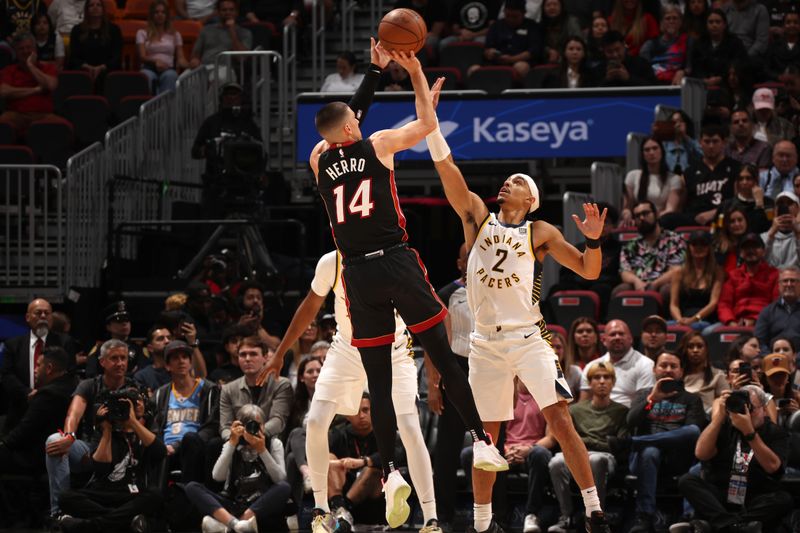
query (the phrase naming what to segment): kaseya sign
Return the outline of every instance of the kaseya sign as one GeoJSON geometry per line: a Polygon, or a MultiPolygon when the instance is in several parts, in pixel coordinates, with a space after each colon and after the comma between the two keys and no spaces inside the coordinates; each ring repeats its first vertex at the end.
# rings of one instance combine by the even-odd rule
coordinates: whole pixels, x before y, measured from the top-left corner
{"type": "MultiPolygon", "coordinates": [[[[611,157],[626,156],[626,135],[631,132],[647,132],[651,130],[655,108],[658,104],[680,108],[680,94],[676,91],[652,89],[639,92],[632,90],[615,94],[604,91],[563,91],[548,93],[545,97],[517,94],[506,97],[444,96],[436,109],[441,129],[456,160],[522,159],[564,157],[611,157]]],[[[365,136],[377,130],[399,127],[415,119],[412,94],[405,99],[378,100],[381,96],[377,94],[361,130],[365,136]]],[[[297,124],[298,162],[305,161],[320,138],[314,127],[314,115],[325,103],[342,98],[299,95],[298,100],[297,124]]],[[[430,158],[424,141],[410,149],[396,155],[396,159],[421,160],[430,158]]]]}

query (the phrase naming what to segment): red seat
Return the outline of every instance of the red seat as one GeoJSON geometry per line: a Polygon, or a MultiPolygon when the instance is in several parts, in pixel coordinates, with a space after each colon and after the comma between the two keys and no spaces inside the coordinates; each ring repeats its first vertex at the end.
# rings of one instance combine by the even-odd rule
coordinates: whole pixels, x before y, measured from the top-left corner
{"type": "Polygon", "coordinates": [[[662,304],[661,295],[655,291],[621,291],[610,300],[607,316],[609,320],[614,319],[618,319],[624,321],[628,326],[635,339],[640,336],[642,329],[642,322],[645,317],[652,315],[660,315],[662,304]]]}
{"type": "Polygon", "coordinates": [[[152,0],[127,0],[125,4],[125,8],[122,14],[122,18],[130,20],[131,19],[146,21],[148,18],[149,10],[152,0]]]}
{"type": "Polygon", "coordinates": [[[34,164],[35,160],[33,151],[28,146],[18,145],[0,145],[0,164],[14,165],[29,164],[34,164]]]}
{"type": "Polygon", "coordinates": [[[187,60],[190,58],[195,44],[203,27],[200,22],[192,20],[175,20],[171,23],[175,29],[181,36],[183,43],[184,54],[187,60]]]}
{"type": "Polygon", "coordinates": [[[152,98],[150,95],[132,95],[123,97],[121,101],[117,117],[120,122],[124,121],[131,117],[138,116],[140,106],[145,102],[152,98]]]}
{"type": "Polygon", "coordinates": [[[537,89],[542,88],[546,79],[558,70],[558,64],[544,64],[542,65],[538,65],[530,69],[524,80],[524,88],[537,89]]]}
{"type": "Polygon", "coordinates": [[[611,234],[620,242],[626,242],[634,239],[639,237],[639,233],[633,228],[626,228],[615,228],[611,230],[611,234]]]}
{"type": "Polygon", "coordinates": [[[570,328],[575,319],[582,317],[589,317],[597,321],[599,316],[600,300],[598,295],[592,291],[576,290],[568,290],[566,291],[559,291],[549,296],[547,300],[553,315],[555,322],[565,328],[570,328]]]}
{"type": "Polygon", "coordinates": [[[93,94],[93,82],[87,71],[65,71],[58,74],[58,86],[54,93],[54,103],[55,109],[59,112],[63,111],[63,103],[70,97],[78,95],[89,95],[93,94]]]}
{"type": "Polygon", "coordinates": [[[681,325],[677,325],[668,326],[665,349],[672,351],[676,350],[682,338],[687,334],[693,331],[692,327],[681,325]]]}
{"type": "Polygon", "coordinates": [[[566,340],[568,333],[567,335],[567,330],[563,327],[557,324],[547,324],[547,328],[550,332],[551,334],[558,333],[560,333],[566,340]]]}
{"type": "Polygon", "coordinates": [[[32,123],[28,129],[26,135],[28,145],[33,151],[36,158],[40,163],[54,165],[61,169],[66,168],[67,161],[73,153],[74,131],[71,123],[63,119],[43,119],[32,123]]]}
{"type": "Polygon", "coordinates": [[[103,142],[109,124],[111,113],[110,107],[105,97],[92,95],[88,96],[74,96],[67,99],[64,105],[64,115],[73,125],[78,146],[84,147],[96,142],[103,142]]]}
{"type": "Polygon", "coordinates": [[[140,61],[137,46],[135,40],[138,30],[147,28],[147,22],[143,20],[126,19],[122,19],[115,22],[120,29],[123,41],[122,58],[122,68],[129,70],[139,70],[140,61]]]}
{"type": "Polygon", "coordinates": [[[451,67],[424,67],[423,71],[430,86],[440,77],[444,77],[445,79],[442,90],[456,90],[461,86],[462,78],[461,73],[457,68],[451,67]]]}
{"type": "Polygon", "coordinates": [[[116,71],[108,74],[105,80],[104,87],[104,95],[108,101],[113,115],[119,118],[120,105],[124,97],[129,96],[151,95],[149,80],[142,72],[134,72],[116,71]]]}
{"type": "Polygon", "coordinates": [[[13,145],[16,140],[16,133],[13,127],[9,123],[2,122],[0,125],[0,145],[13,145]]]}
{"type": "Polygon", "coordinates": [[[482,90],[491,95],[498,95],[505,90],[510,89],[517,85],[518,77],[517,73],[511,66],[483,66],[474,70],[468,77],[466,83],[466,88],[472,90],[482,90]]]}
{"type": "Polygon", "coordinates": [[[724,326],[719,328],[704,337],[708,344],[709,356],[710,360],[714,366],[726,370],[728,365],[727,356],[730,345],[738,339],[742,335],[752,336],[754,328],[750,327],[734,326],[724,326]]]}
{"type": "Polygon", "coordinates": [[[483,57],[484,45],[480,43],[468,41],[456,42],[445,47],[440,50],[439,65],[442,67],[456,67],[461,73],[462,77],[466,77],[467,71],[472,65],[482,65],[484,61],[483,57]]]}

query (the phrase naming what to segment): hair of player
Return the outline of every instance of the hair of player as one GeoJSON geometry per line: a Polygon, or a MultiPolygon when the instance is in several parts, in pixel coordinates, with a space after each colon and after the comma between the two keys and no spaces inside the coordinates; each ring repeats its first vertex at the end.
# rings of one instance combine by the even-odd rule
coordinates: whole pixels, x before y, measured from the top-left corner
{"type": "Polygon", "coordinates": [[[349,108],[347,104],[343,102],[332,102],[327,104],[321,109],[317,113],[315,117],[315,125],[318,132],[323,136],[333,130],[343,122],[346,116],[346,113],[349,108]]]}

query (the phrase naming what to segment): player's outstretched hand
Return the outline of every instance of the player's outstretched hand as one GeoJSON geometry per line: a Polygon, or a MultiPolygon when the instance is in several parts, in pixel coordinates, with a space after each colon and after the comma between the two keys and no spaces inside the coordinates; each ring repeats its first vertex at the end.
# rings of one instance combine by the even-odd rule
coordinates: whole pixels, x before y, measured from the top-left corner
{"type": "Polygon", "coordinates": [[[600,239],[607,214],[607,208],[603,210],[602,215],[599,211],[597,204],[593,203],[584,203],[583,207],[586,218],[581,222],[579,215],[573,214],[572,217],[578,228],[587,239],[600,239]]]}
{"type": "Polygon", "coordinates": [[[432,103],[434,110],[437,107],[441,91],[445,78],[443,77],[438,77],[430,89],[432,99],[432,103]]]}
{"type": "Polygon", "coordinates": [[[276,381],[280,376],[280,372],[283,365],[283,357],[278,358],[274,353],[273,355],[268,361],[257,378],[256,383],[257,386],[263,386],[268,380],[271,375],[276,381]]]}
{"type": "Polygon", "coordinates": [[[370,38],[370,62],[384,69],[388,64],[392,58],[387,50],[383,48],[380,42],[376,42],[374,38],[370,38]]]}
{"type": "Polygon", "coordinates": [[[421,65],[419,61],[413,53],[406,51],[391,50],[390,53],[392,59],[407,71],[410,73],[418,71],[421,71],[421,65]]]}

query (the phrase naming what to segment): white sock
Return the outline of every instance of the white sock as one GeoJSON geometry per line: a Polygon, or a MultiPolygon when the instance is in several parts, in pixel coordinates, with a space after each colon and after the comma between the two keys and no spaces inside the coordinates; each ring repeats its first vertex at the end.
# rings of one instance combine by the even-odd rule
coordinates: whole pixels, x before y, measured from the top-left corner
{"type": "Polygon", "coordinates": [[[479,533],[485,531],[490,527],[492,518],[492,503],[484,504],[476,504],[473,505],[474,511],[474,528],[479,533]]]}
{"type": "Polygon", "coordinates": [[[307,422],[306,452],[310,478],[316,507],[326,512],[330,512],[328,501],[328,471],[329,463],[328,430],[335,416],[337,406],[334,402],[326,401],[316,401],[312,399],[307,422]]]}
{"type": "Polygon", "coordinates": [[[427,524],[429,520],[437,518],[436,504],[434,492],[433,476],[430,456],[423,438],[419,422],[418,413],[397,415],[397,424],[401,440],[406,451],[409,471],[423,514],[423,523],[427,524]]]}
{"type": "Polygon", "coordinates": [[[583,499],[585,510],[586,516],[590,518],[592,511],[602,511],[597,490],[595,485],[586,489],[581,490],[581,494],[583,499]]]}

